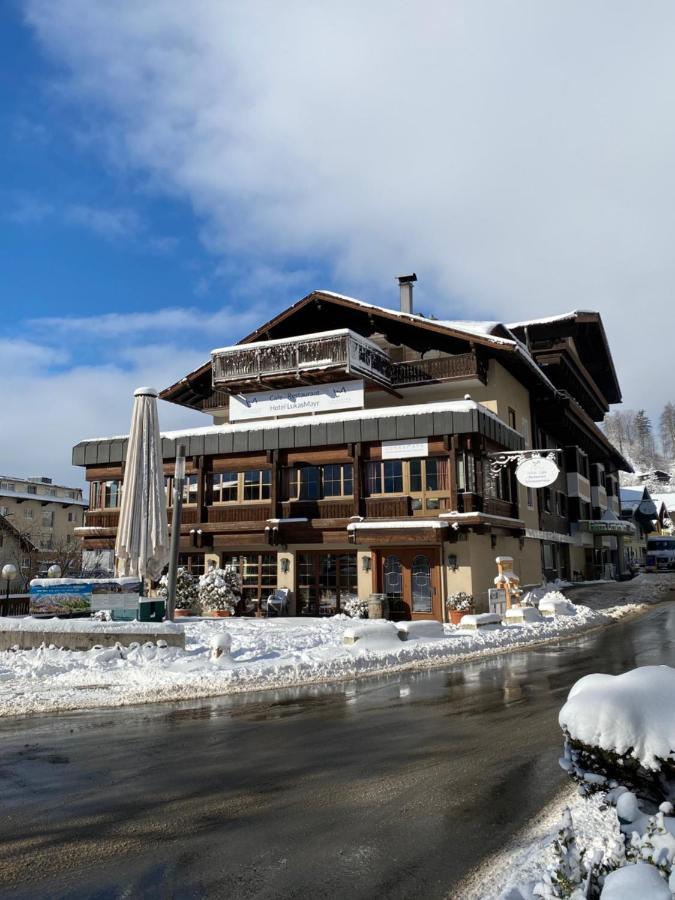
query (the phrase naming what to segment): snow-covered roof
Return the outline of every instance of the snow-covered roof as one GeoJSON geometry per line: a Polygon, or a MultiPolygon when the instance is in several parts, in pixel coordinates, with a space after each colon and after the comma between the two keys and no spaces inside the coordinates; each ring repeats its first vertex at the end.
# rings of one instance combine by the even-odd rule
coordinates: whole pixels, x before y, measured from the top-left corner
{"type": "Polygon", "coordinates": [[[531,319],[507,324],[509,329],[526,327],[532,325],[553,323],[573,320],[582,315],[594,315],[596,311],[590,310],[574,310],[569,312],[545,317],[531,319]]]}
{"type": "Polygon", "coordinates": [[[657,506],[658,507],[662,502],[669,513],[675,512],[675,492],[668,493],[655,493],[651,494],[652,498],[657,506]]]}
{"type": "Polygon", "coordinates": [[[1,489],[0,492],[0,497],[4,497],[21,501],[29,500],[38,501],[43,504],[49,503],[63,505],[76,505],[84,507],[88,507],[88,501],[81,498],[73,498],[62,496],[51,495],[42,493],[28,493],[17,491],[1,489]]]}
{"type": "Polygon", "coordinates": [[[501,324],[497,322],[467,321],[461,321],[437,319],[413,313],[408,313],[392,308],[374,304],[352,297],[332,291],[322,289],[315,292],[347,301],[365,308],[379,311],[402,319],[421,324],[432,325],[488,339],[492,343],[508,346],[512,346],[516,343],[515,339],[499,337],[490,332],[501,324]]]}
{"type": "Polygon", "coordinates": [[[303,341],[316,340],[323,338],[352,335],[360,341],[365,343],[381,353],[381,348],[371,340],[347,328],[342,328],[318,332],[295,335],[290,337],[236,344],[218,348],[212,350],[211,354],[239,351],[274,346],[281,344],[291,344],[303,341]]]}
{"type": "MultiPolygon", "coordinates": [[[[172,440],[185,437],[243,432],[249,432],[253,430],[276,429],[283,427],[327,424],[339,421],[352,421],[367,418],[396,418],[407,415],[427,414],[437,412],[469,412],[476,410],[494,419],[514,434],[519,434],[511,429],[493,412],[481,404],[468,400],[416,404],[368,409],[362,409],[315,415],[286,416],[282,418],[272,419],[251,420],[240,423],[205,426],[162,433],[162,437],[172,440]]],[[[126,440],[128,435],[121,435],[88,439],[81,442],[83,444],[115,440],[126,440]]]]}

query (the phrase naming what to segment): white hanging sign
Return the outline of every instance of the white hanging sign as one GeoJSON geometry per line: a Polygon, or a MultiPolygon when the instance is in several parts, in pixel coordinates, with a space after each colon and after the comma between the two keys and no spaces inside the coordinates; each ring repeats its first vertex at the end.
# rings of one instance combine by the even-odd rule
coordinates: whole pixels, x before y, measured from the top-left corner
{"type": "Polygon", "coordinates": [[[340,382],[236,395],[229,398],[229,417],[231,422],[246,420],[349,409],[364,408],[364,384],[363,379],[345,382],[340,382]]]}
{"type": "Polygon", "coordinates": [[[409,439],[382,441],[381,447],[382,459],[396,459],[428,456],[428,438],[420,438],[418,439],[409,439]]]}
{"type": "Polygon", "coordinates": [[[555,482],[559,474],[559,469],[554,459],[550,456],[545,457],[536,455],[520,460],[516,469],[516,477],[518,481],[526,487],[535,488],[541,488],[549,486],[555,482]]]}

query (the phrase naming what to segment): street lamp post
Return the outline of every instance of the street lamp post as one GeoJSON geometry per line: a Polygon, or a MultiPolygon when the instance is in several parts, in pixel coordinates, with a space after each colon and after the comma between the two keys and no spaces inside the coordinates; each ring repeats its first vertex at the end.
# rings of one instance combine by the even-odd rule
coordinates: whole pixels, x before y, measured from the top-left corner
{"type": "Polygon", "coordinates": [[[166,618],[171,621],[174,617],[180,536],[180,529],[182,514],[183,491],[185,480],[185,448],[184,444],[179,444],[176,453],[173,496],[173,513],[170,544],[170,555],[167,582],[167,601],[166,618]]]}
{"type": "Polygon", "coordinates": [[[10,584],[17,574],[17,567],[10,563],[4,565],[2,569],[2,578],[6,580],[6,596],[7,606],[9,609],[9,602],[10,584]]]}

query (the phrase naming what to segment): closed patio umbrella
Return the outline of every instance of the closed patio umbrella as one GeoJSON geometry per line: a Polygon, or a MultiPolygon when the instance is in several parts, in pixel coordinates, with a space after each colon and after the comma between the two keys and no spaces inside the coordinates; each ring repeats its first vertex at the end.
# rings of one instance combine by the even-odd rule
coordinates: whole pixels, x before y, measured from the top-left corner
{"type": "Polygon", "coordinates": [[[136,576],[158,580],[169,559],[169,546],[166,497],[157,409],[157,390],[144,387],[136,390],[125,466],[120,513],[115,548],[117,577],[136,576]]]}

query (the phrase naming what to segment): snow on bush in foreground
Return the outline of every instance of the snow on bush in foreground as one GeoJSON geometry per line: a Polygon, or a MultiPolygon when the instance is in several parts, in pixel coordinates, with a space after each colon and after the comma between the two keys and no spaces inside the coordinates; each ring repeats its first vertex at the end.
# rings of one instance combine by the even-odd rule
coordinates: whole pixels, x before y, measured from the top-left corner
{"type": "Polygon", "coordinates": [[[621,606],[611,616],[579,606],[575,615],[537,624],[490,628],[471,633],[446,624],[441,638],[415,637],[385,649],[364,649],[343,646],[343,634],[355,621],[343,615],[322,619],[192,619],[185,623],[186,649],[147,646],[73,652],[46,648],[36,650],[0,653],[0,716],[56,710],[186,699],[255,690],[352,679],[360,676],[423,668],[515,649],[603,624],[635,608],[621,606]],[[231,665],[211,658],[211,639],[225,631],[231,638],[231,665]]]}
{"type": "Polygon", "coordinates": [[[573,687],[559,717],[560,726],[574,740],[621,755],[628,754],[650,770],[659,769],[664,760],[675,760],[675,669],[665,666],[648,666],[619,675],[593,674],[580,679],[573,687]]]}
{"type": "Polygon", "coordinates": [[[675,820],[672,800],[675,796],[675,670],[665,665],[640,668],[618,676],[590,675],[575,683],[559,716],[565,736],[565,754],[561,764],[579,786],[575,812],[566,809],[556,839],[549,841],[546,858],[536,878],[526,879],[499,894],[503,900],[564,899],[579,900],[670,900],[675,892],[675,820]],[[588,827],[589,812],[594,819],[593,829],[588,827]],[[577,835],[577,822],[581,825],[583,836],[577,835]]]}

